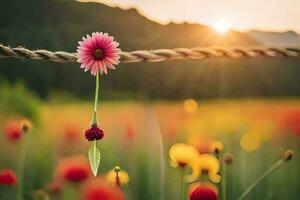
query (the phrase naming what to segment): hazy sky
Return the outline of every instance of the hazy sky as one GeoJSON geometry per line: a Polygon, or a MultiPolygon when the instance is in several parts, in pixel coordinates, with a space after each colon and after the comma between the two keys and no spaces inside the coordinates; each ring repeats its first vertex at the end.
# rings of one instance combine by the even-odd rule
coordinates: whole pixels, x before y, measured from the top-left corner
{"type": "Polygon", "coordinates": [[[165,23],[171,20],[174,21],[180,21],[185,20],[209,25],[213,25],[221,18],[229,22],[233,28],[233,29],[244,30],[255,28],[265,30],[272,30],[283,31],[289,29],[293,29],[300,33],[300,0],[98,0],[98,1],[113,5],[117,5],[124,8],[134,7],[138,8],[141,12],[149,18],[165,23]]]}

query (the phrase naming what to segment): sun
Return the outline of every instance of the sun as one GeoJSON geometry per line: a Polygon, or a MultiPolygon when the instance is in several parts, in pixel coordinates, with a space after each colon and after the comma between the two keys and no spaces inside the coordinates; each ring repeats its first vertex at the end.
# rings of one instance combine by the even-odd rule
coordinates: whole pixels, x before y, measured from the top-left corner
{"type": "Polygon", "coordinates": [[[216,32],[223,35],[224,34],[226,34],[229,30],[230,32],[230,29],[231,27],[229,22],[223,19],[220,19],[216,21],[213,26],[216,32]]]}

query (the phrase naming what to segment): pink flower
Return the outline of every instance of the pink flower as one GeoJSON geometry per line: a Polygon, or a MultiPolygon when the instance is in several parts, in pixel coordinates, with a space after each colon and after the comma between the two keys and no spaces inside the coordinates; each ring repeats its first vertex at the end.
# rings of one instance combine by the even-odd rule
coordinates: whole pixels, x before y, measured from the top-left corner
{"type": "Polygon", "coordinates": [[[106,33],[98,32],[93,32],[92,36],[88,35],[82,38],[84,40],[79,42],[79,46],[77,48],[77,54],[78,62],[81,63],[81,68],[85,71],[90,70],[90,73],[95,76],[100,72],[102,75],[103,71],[107,75],[107,68],[114,69],[116,68],[113,66],[119,64],[119,60],[120,58],[119,54],[121,50],[118,48],[119,44],[118,42],[114,41],[114,38],[110,36],[106,33]]]}

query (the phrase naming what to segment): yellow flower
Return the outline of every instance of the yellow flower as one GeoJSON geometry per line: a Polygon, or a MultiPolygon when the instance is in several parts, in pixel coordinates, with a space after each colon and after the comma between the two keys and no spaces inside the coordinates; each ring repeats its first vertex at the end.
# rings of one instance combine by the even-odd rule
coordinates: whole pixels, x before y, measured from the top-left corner
{"type": "Polygon", "coordinates": [[[193,171],[192,175],[188,176],[187,179],[190,182],[192,182],[196,180],[200,177],[203,172],[207,172],[209,177],[212,182],[217,183],[219,182],[221,178],[218,174],[220,168],[220,164],[217,158],[214,156],[210,154],[200,154],[197,159],[193,161],[191,166],[193,171]]]}
{"type": "Polygon", "coordinates": [[[188,99],[184,101],[183,106],[184,111],[188,112],[189,113],[193,113],[197,111],[198,107],[198,103],[193,99],[188,99]]]}
{"type": "Polygon", "coordinates": [[[184,167],[191,164],[193,160],[197,159],[198,155],[199,157],[199,153],[198,151],[195,147],[181,143],[176,143],[178,144],[175,144],[170,148],[169,153],[171,164],[174,167],[181,166],[179,167],[184,167]]]}
{"type": "Polygon", "coordinates": [[[223,143],[219,141],[213,141],[210,145],[210,152],[213,153],[217,153],[217,154],[221,152],[222,151],[224,147],[223,148],[223,143]]]}
{"type": "Polygon", "coordinates": [[[122,185],[126,185],[129,181],[129,176],[127,172],[123,170],[119,169],[121,168],[117,166],[115,168],[109,171],[106,175],[106,181],[110,184],[114,186],[120,187],[118,186],[122,185]]]}

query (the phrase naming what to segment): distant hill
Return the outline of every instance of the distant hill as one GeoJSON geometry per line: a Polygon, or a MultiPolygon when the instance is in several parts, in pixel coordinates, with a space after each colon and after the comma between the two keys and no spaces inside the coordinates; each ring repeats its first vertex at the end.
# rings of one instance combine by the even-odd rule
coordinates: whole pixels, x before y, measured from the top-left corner
{"type": "Polygon", "coordinates": [[[255,40],[251,38],[246,34],[234,31],[229,34],[226,40],[218,35],[209,27],[197,24],[187,24],[189,23],[177,24],[171,23],[166,26],[150,20],[139,14],[136,9],[123,10],[117,7],[110,7],[106,5],[98,3],[84,3],[68,0],[36,0],[30,4],[26,1],[12,0],[1,0],[0,5],[1,17],[0,22],[1,26],[0,33],[1,42],[6,42],[12,45],[25,45],[29,47],[74,50],[76,45],[76,41],[86,34],[95,31],[104,31],[114,35],[120,43],[122,48],[127,50],[140,49],[161,48],[184,47],[202,46],[223,45],[229,46],[234,45],[253,46],[258,44],[255,40]]]}
{"type": "Polygon", "coordinates": [[[279,32],[267,32],[261,31],[254,30],[247,32],[249,33],[247,34],[255,40],[261,43],[263,45],[268,46],[285,47],[283,46],[293,47],[300,46],[300,35],[293,31],[279,32]]]}
{"type": "MultiPolygon", "coordinates": [[[[54,50],[76,51],[77,42],[83,35],[96,31],[103,31],[115,36],[116,40],[119,41],[123,50],[167,48],[222,45],[227,46],[258,46],[263,44],[249,34],[235,31],[230,32],[226,37],[219,36],[209,27],[197,24],[184,23],[180,24],[171,23],[167,25],[159,24],[144,17],[135,9],[124,10],[116,7],[111,7],[98,3],[84,3],[68,0],[34,0],[30,2],[17,0],[0,0],[0,42],[13,46],[23,45],[33,49],[42,48],[54,50]]],[[[224,97],[300,95],[300,90],[298,78],[300,74],[299,61],[294,59],[250,59],[230,60],[222,58],[218,59],[175,61],[156,63],[121,64],[117,69],[101,79],[102,97],[115,98],[137,97],[141,96],[152,98],[181,98],[192,97],[205,98],[224,97]]],[[[77,63],[64,64],[45,61],[36,61],[12,59],[0,59],[0,77],[12,81],[21,80],[31,89],[38,93],[42,97],[46,97],[53,91],[64,91],[84,97],[90,97],[94,89],[94,80],[89,74],[82,71],[77,63]]]]}

